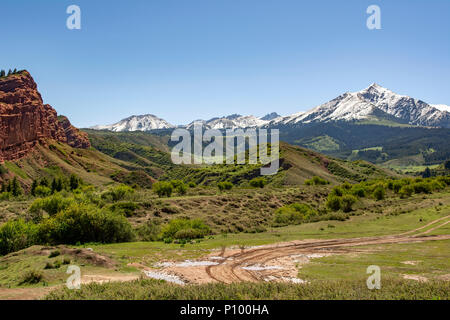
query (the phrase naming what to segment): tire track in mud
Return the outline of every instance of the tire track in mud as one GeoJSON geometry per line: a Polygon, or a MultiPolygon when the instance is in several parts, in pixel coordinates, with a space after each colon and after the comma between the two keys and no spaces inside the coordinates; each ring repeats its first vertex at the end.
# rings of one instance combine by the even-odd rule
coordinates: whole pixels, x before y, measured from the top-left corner
{"type": "Polygon", "coordinates": [[[346,247],[380,244],[403,243],[407,243],[427,241],[446,240],[450,239],[450,235],[426,236],[425,235],[449,223],[449,220],[424,232],[414,235],[404,236],[422,230],[437,223],[449,218],[450,215],[433,221],[424,226],[400,234],[374,237],[365,237],[342,239],[303,241],[295,243],[289,243],[282,245],[270,245],[266,247],[255,248],[248,251],[237,253],[227,257],[217,265],[207,267],[206,272],[209,277],[216,282],[227,283],[247,281],[254,282],[264,280],[261,274],[250,270],[246,270],[241,268],[251,264],[264,264],[270,261],[281,258],[298,254],[328,251],[335,254],[337,250],[342,250],[346,247]]]}

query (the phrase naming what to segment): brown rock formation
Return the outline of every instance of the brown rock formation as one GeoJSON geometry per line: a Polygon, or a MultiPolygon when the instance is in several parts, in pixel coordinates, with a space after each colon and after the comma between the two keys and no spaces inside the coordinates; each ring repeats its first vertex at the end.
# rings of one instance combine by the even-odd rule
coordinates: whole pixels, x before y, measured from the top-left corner
{"type": "Polygon", "coordinates": [[[77,148],[88,148],[90,145],[86,135],[71,125],[68,119],[64,117],[59,120],[56,111],[49,105],[44,105],[40,94],[37,90],[37,86],[30,74],[26,71],[23,71],[7,77],[0,78],[0,161],[11,160],[15,160],[24,156],[38,143],[45,144],[47,140],[51,139],[68,144],[77,148]]]}

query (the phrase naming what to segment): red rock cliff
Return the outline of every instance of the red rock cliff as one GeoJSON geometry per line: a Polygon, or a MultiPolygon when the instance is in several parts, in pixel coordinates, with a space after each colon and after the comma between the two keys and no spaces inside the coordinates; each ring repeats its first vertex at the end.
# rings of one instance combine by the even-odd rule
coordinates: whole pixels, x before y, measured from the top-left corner
{"type": "Polygon", "coordinates": [[[49,105],[44,105],[40,94],[37,90],[37,86],[30,74],[26,70],[22,72],[2,78],[0,78],[0,161],[11,160],[15,160],[24,156],[38,143],[45,143],[46,140],[51,139],[68,144],[74,147],[81,148],[86,148],[90,146],[87,136],[72,126],[65,116],[63,121],[59,121],[56,111],[49,105]]]}

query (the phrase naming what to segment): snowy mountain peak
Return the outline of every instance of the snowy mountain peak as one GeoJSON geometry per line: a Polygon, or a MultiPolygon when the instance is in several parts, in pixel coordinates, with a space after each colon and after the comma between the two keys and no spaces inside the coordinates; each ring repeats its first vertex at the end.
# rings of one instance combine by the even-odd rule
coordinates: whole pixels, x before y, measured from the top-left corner
{"type": "Polygon", "coordinates": [[[148,131],[162,129],[174,128],[174,126],[162,119],[152,114],[148,114],[144,115],[134,115],[120,121],[111,125],[95,126],[91,129],[100,130],[108,130],[116,132],[127,131],[148,131]]]}

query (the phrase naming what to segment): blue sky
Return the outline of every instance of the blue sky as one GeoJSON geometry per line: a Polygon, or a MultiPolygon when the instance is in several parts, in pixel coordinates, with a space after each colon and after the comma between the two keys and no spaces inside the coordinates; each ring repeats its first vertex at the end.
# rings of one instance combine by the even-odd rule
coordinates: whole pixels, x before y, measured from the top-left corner
{"type": "Polygon", "coordinates": [[[390,0],[301,1],[297,0],[79,0],[1,0],[0,5],[2,32],[2,44],[0,52],[0,69],[16,68],[29,70],[37,82],[45,102],[50,104],[61,114],[67,115],[78,127],[112,123],[133,114],[153,113],[175,124],[187,123],[195,119],[238,113],[260,116],[273,111],[285,115],[308,109],[334,98],[343,92],[360,90],[376,82],[396,92],[434,103],[450,104],[450,0],[390,0]],[[82,14],[82,30],[66,29],[66,8],[73,3],[80,6],[82,14]],[[381,7],[382,30],[368,30],[366,26],[366,9],[372,3],[381,7]]]}

